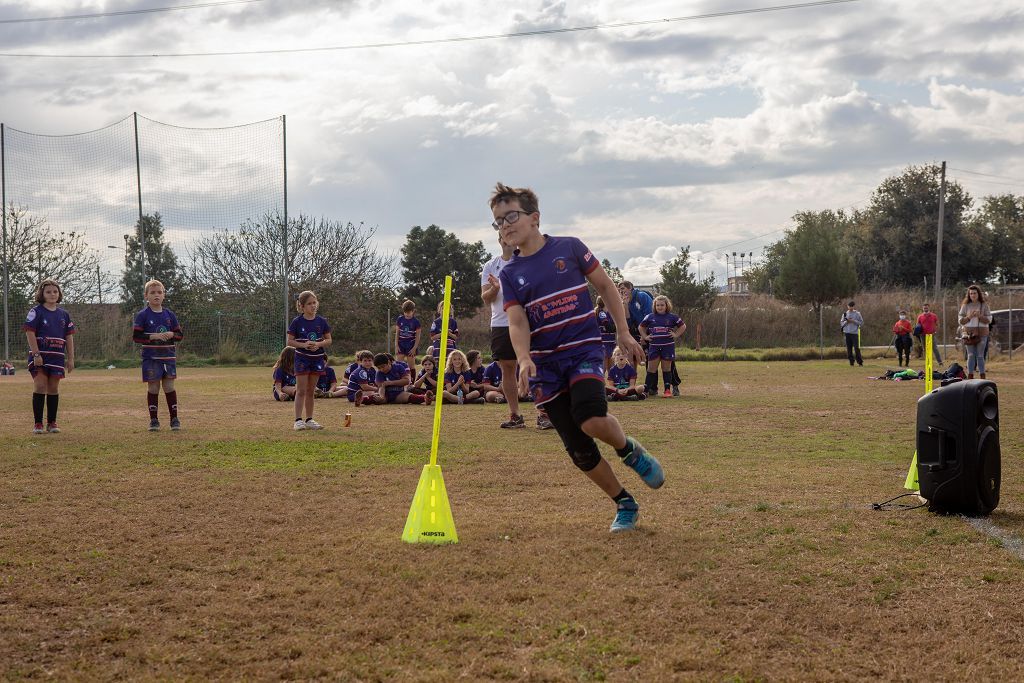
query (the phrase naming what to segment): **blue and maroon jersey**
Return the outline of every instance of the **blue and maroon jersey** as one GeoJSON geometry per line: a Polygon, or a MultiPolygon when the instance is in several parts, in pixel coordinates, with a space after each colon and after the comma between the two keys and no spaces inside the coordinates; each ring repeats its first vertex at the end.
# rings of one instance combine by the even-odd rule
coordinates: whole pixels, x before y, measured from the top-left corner
{"type": "MultiPolygon", "coordinates": [[[[424,381],[424,388],[436,387],[438,378],[436,367],[431,372],[428,380],[424,381]],[[430,382],[434,382],[431,384],[430,382]]],[[[423,370],[420,370],[416,378],[417,381],[428,373],[424,368],[423,370]]]]}
{"type": "Polygon", "coordinates": [[[71,320],[70,315],[61,307],[51,311],[41,304],[30,309],[23,327],[23,331],[33,331],[36,336],[38,349],[42,356],[44,367],[51,367],[63,369],[65,365],[65,350],[67,338],[76,332],[74,324],[71,320]]]}
{"type": "Polygon", "coordinates": [[[655,313],[651,313],[644,318],[640,326],[646,328],[647,332],[650,337],[650,346],[674,346],[676,339],[672,336],[676,330],[683,325],[682,319],[671,313],[661,314],[655,313]]]}
{"type": "MultiPolygon", "coordinates": [[[[322,341],[327,333],[331,333],[331,327],[323,316],[316,315],[313,319],[306,319],[304,315],[298,315],[290,324],[287,333],[297,342],[322,341]]],[[[326,354],[322,348],[315,351],[310,351],[304,348],[296,348],[296,354],[311,360],[326,359],[326,354]]]]}
{"type": "Polygon", "coordinates": [[[180,326],[173,312],[166,308],[162,308],[158,313],[154,311],[147,305],[135,317],[133,327],[133,340],[142,346],[142,360],[154,360],[164,362],[172,362],[176,360],[175,343],[181,340],[183,336],[180,326]],[[150,339],[149,334],[171,332],[175,335],[169,340],[160,340],[150,339]]]}
{"type": "MultiPolygon", "coordinates": [[[[406,363],[399,361],[392,361],[391,368],[386,374],[377,368],[375,371],[375,383],[379,386],[386,381],[393,381],[401,379],[405,375],[409,374],[409,367],[406,363]]],[[[403,387],[392,386],[387,388],[389,392],[401,391],[403,387]]]]}
{"type": "Polygon", "coordinates": [[[616,388],[628,388],[630,380],[637,378],[636,370],[628,363],[621,368],[614,363],[608,371],[608,378],[616,388]]]}
{"type": "Polygon", "coordinates": [[[331,385],[335,384],[337,381],[336,373],[333,367],[327,366],[325,369],[325,374],[319,376],[316,388],[325,392],[330,390],[331,385]]]}
{"type": "Polygon", "coordinates": [[[279,383],[283,386],[296,386],[296,378],[294,375],[287,373],[283,368],[279,367],[273,371],[273,379],[275,384],[279,383]]]}
{"type": "Polygon", "coordinates": [[[420,321],[416,317],[408,318],[403,314],[398,316],[395,323],[398,328],[398,340],[400,344],[404,343],[409,344],[415,341],[416,333],[421,327],[420,321]]]}
{"type": "MultiPolygon", "coordinates": [[[[434,355],[438,356],[440,347],[440,336],[442,329],[442,320],[439,315],[433,322],[430,329],[431,338],[434,342],[435,351],[434,355]]],[[[450,351],[457,348],[458,330],[457,322],[453,316],[449,319],[448,340],[448,350],[450,351]]]]}
{"type": "Polygon", "coordinates": [[[454,385],[458,380],[460,376],[464,378],[464,385],[468,392],[469,383],[474,381],[474,375],[472,371],[467,370],[460,373],[454,372],[446,372],[444,375],[444,380],[445,386],[454,385]]]}
{"type": "Polygon", "coordinates": [[[494,361],[483,369],[483,381],[494,386],[500,386],[502,379],[502,371],[498,361],[494,361]]]}
{"type": "Polygon", "coordinates": [[[375,385],[376,372],[375,368],[365,368],[359,364],[355,364],[356,366],[349,374],[347,387],[351,391],[355,391],[361,389],[364,384],[375,385]]]}
{"type": "Polygon", "coordinates": [[[343,376],[347,381],[351,374],[356,368],[360,367],[360,363],[357,361],[349,364],[346,368],[344,372],[343,376]]]}
{"type": "Polygon", "coordinates": [[[611,315],[606,310],[602,310],[596,313],[597,322],[601,333],[602,342],[606,345],[616,345],[616,327],[611,315]]]}
{"type": "Polygon", "coordinates": [[[582,241],[573,237],[553,237],[545,235],[546,243],[535,253],[526,257],[516,254],[500,274],[505,310],[519,304],[526,312],[531,333],[531,358],[536,362],[552,362],[590,349],[603,353],[601,335],[588,289],[586,276],[599,267],[598,261],[582,241]]]}

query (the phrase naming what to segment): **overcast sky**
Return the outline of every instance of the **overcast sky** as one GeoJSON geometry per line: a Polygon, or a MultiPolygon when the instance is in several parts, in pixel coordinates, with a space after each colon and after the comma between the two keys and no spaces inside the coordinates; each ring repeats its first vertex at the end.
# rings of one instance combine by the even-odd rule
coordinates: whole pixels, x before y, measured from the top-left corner
{"type": "MultiPolygon", "coordinates": [[[[495,181],[534,187],[541,199],[542,228],[553,234],[575,234],[641,285],[658,280],[657,267],[685,244],[722,278],[722,250],[750,253],[779,238],[795,211],[864,206],[878,182],[906,166],[948,160],[953,176],[975,196],[1024,191],[1024,15],[1019,0],[862,0],[846,4],[543,36],[297,54],[169,58],[71,59],[0,57],[0,121],[24,132],[63,134],[100,128],[134,112],[179,126],[220,127],[288,115],[289,209],[377,226],[381,248],[397,250],[410,226],[436,223],[467,240],[494,240],[486,200],[495,181]]],[[[0,52],[77,54],[162,53],[298,48],[403,42],[678,17],[781,4],[770,0],[510,2],[265,0],[219,7],[70,21],[0,23],[0,52]]],[[[201,1],[0,2],[0,20],[191,4],[201,1]]]]}

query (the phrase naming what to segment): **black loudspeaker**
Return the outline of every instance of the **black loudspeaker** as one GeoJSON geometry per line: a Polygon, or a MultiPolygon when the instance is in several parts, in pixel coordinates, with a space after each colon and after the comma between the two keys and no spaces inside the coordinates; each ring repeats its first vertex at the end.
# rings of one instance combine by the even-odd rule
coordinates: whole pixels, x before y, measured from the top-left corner
{"type": "Polygon", "coordinates": [[[995,383],[985,380],[968,380],[950,384],[923,396],[918,402],[916,443],[920,494],[929,501],[930,509],[940,512],[986,515],[998,506],[1001,474],[1001,455],[999,441],[998,393],[995,383]]]}

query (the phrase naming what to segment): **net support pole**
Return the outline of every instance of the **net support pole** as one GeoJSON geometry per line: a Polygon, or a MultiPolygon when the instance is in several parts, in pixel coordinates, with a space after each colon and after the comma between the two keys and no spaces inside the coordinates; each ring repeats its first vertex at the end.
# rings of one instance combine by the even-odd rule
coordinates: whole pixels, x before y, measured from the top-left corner
{"type": "Polygon", "coordinates": [[[2,246],[3,268],[3,305],[4,327],[4,359],[10,361],[9,317],[9,272],[7,234],[6,176],[5,171],[5,129],[4,124],[0,122],[0,214],[2,214],[2,246]]]}
{"type": "MultiPolygon", "coordinates": [[[[942,302],[943,308],[943,322],[945,323],[945,303],[942,288],[942,255],[946,185],[946,164],[944,160],[941,164],[941,172],[938,206],[938,212],[935,266],[935,299],[942,302]]],[[[942,325],[942,332],[943,352],[946,353],[946,324],[942,325]]]]}
{"type": "Polygon", "coordinates": [[[143,218],[141,183],[141,171],[138,126],[138,116],[137,112],[133,112],[133,119],[136,167],[137,195],[138,218],[139,224],[140,256],[140,268],[141,282],[144,284],[146,280],[145,224],[143,218]]]}
{"type": "Polygon", "coordinates": [[[290,311],[288,269],[288,241],[287,237],[288,225],[288,194],[287,161],[286,115],[281,115],[282,133],[283,194],[282,252],[282,268],[284,331],[285,344],[287,341],[287,333],[290,311]]]}

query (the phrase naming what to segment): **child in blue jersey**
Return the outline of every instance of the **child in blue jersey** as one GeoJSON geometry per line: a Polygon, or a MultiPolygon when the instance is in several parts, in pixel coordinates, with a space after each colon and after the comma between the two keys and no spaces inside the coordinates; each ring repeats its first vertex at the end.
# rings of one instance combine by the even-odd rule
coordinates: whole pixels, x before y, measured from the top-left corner
{"type": "Polygon", "coordinates": [[[424,356],[420,362],[421,369],[415,379],[410,386],[408,390],[412,393],[423,394],[430,392],[435,395],[437,394],[438,376],[437,368],[434,360],[429,354],[424,356]]]}
{"type": "Polygon", "coordinates": [[[434,394],[428,390],[425,394],[415,394],[407,391],[411,376],[408,365],[403,362],[395,360],[390,354],[379,353],[372,359],[376,370],[375,382],[378,387],[378,394],[383,396],[386,403],[408,403],[429,405],[433,401],[434,394]]]}
{"type": "Polygon", "coordinates": [[[355,403],[357,408],[363,405],[372,405],[384,403],[384,397],[378,394],[378,388],[375,383],[376,371],[373,365],[374,354],[368,350],[357,351],[355,367],[349,373],[346,387],[348,400],[355,403]]]}
{"type": "Polygon", "coordinates": [[[325,374],[319,377],[314,390],[314,396],[317,398],[332,398],[343,397],[347,395],[347,387],[339,387],[336,373],[328,360],[325,369],[325,374]]]}
{"type": "Polygon", "coordinates": [[[170,416],[170,428],[175,431],[180,429],[177,395],[174,384],[176,377],[176,361],[175,344],[183,339],[182,330],[173,312],[162,306],[166,293],[162,283],[155,279],[147,282],[144,287],[144,297],[148,305],[135,315],[133,327],[133,341],[141,346],[142,364],[142,380],[147,383],[147,407],[150,420],[149,431],[160,430],[158,415],[159,393],[162,384],[170,416]]]}
{"type": "Polygon", "coordinates": [[[645,385],[636,386],[637,373],[617,347],[613,351],[613,364],[608,373],[606,393],[609,400],[625,400],[630,399],[645,400],[647,396],[645,385]]]}
{"type": "Polygon", "coordinates": [[[326,357],[324,349],[332,343],[331,328],[326,319],[317,314],[319,302],[315,294],[307,290],[299,294],[296,303],[296,309],[301,314],[292,320],[288,329],[288,345],[295,348],[295,374],[297,381],[297,388],[295,402],[295,420],[293,428],[297,431],[306,429],[319,430],[323,427],[313,419],[314,390],[319,377],[325,373],[326,357]]]}
{"type": "Polygon", "coordinates": [[[588,288],[588,280],[606,303],[617,330],[617,340],[624,353],[635,360],[642,358],[642,348],[629,334],[624,311],[615,286],[590,250],[578,238],[545,236],[540,230],[540,215],[537,197],[531,189],[507,187],[499,182],[489,201],[496,227],[507,242],[518,247],[510,263],[501,270],[500,278],[505,308],[509,316],[510,334],[520,366],[520,384],[529,384],[539,408],[544,407],[574,464],[608,495],[616,505],[616,514],[610,529],[613,533],[635,529],[639,511],[637,501],[623,488],[608,462],[601,455],[595,437],[613,447],[620,458],[651,488],[660,488],[665,481],[662,466],[633,438],[627,437],[615,416],[609,415],[604,386],[604,351],[588,288]]]}
{"type": "Polygon", "coordinates": [[[415,303],[410,300],[405,300],[401,306],[402,314],[397,317],[395,323],[395,346],[397,359],[401,360],[409,365],[412,375],[416,376],[416,356],[422,331],[421,323],[415,316],[415,303]]]}
{"type": "Polygon", "coordinates": [[[33,299],[37,305],[28,312],[23,328],[29,348],[28,369],[33,381],[33,394],[32,399],[34,422],[33,434],[44,434],[43,415],[44,402],[46,407],[46,432],[60,433],[56,422],[59,400],[59,381],[74,370],[74,343],[73,339],[76,329],[68,313],[57,305],[63,300],[61,288],[55,280],[45,279],[38,286],[33,299]]]}
{"type": "MultiPolygon", "coordinates": [[[[432,344],[431,349],[431,355],[437,362],[440,355],[443,305],[443,300],[437,304],[437,313],[430,329],[430,336],[432,344]]],[[[451,351],[457,349],[458,331],[458,327],[456,319],[452,316],[449,320],[447,351],[451,354],[451,351]]],[[[446,365],[445,361],[439,361],[438,365],[446,365]]]]}
{"type": "Polygon", "coordinates": [[[639,327],[643,339],[649,342],[647,357],[647,374],[645,383],[648,392],[657,394],[657,371],[660,363],[664,384],[664,397],[673,397],[672,367],[676,356],[675,349],[676,341],[685,333],[686,325],[679,317],[672,313],[672,304],[667,296],[661,295],[654,298],[653,312],[644,318],[639,327]]]}
{"type": "MultiPolygon", "coordinates": [[[[474,358],[472,351],[467,354],[467,358],[470,362],[470,367],[474,374],[473,388],[479,390],[487,403],[505,403],[506,399],[502,385],[502,372],[500,362],[496,359],[489,365],[485,367],[479,354],[474,358]]],[[[515,393],[515,387],[512,392],[515,393]]]]}
{"type": "Polygon", "coordinates": [[[607,374],[613,364],[613,353],[616,348],[616,330],[615,323],[606,309],[604,301],[602,297],[598,296],[595,301],[596,306],[595,310],[598,326],[600,330],[602,343],[605,355],[605,373],[607,374]]]}
{"type": "Polygon", "coordinates": [[[294,365],[295,349],[287,345],[281,352],[278,360],[273,367],[273,397],[275,401],[289,401],[295,399],[296,389],[296,379],[294,373],[294,365]]]}
{"type": "Polygon", "coordinates": [[[471,387],[474,375],[471,370],[466,356],[461,350],[455,349],[449,353],[448,362],[445,368],[443,399],[444,403],[453,403],[462,404],[472,402],[483,402],[481,391],[475,390],[471,387]]]}

